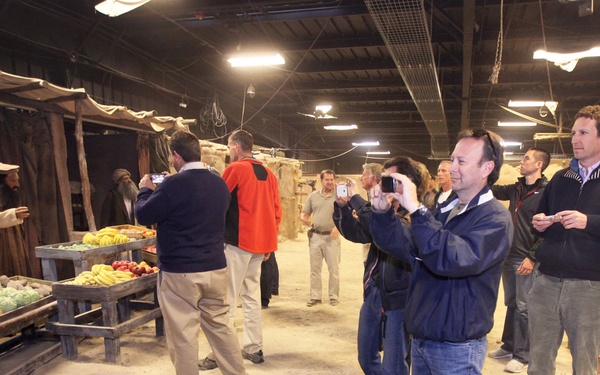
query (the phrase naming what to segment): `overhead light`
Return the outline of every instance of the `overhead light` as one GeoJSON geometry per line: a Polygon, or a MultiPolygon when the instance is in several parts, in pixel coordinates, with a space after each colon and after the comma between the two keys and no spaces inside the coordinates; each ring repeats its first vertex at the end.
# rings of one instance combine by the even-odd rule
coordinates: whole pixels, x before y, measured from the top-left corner
{"type": "Polygon", "coordinates": [[[251,55],[240,55],[232,57],[227,60],[231,65],[233,67],[248,67],[265,66],[269,66],[280,65],[285,64],[285,59],[278,53],[273,54],[251,55]]]}
{"type": "Polygon", "coordinates": [[[600,47],[595,47],[590,49],[590,50],[572,53],[557,53],[549,52],[542,50],[535,51],[533,55],[533,59],[545,59],[549,61],[554,63],[554,65],[558,66],[565,71],[572,72],[576,65],[579,59],[587,57],[600,57],[600,47]]]}
{"type": "Polygon", "coordinates": [[[151,0],[105,0],[94,7],[99,12],[109,16],[110,17],[115,17],[123,14],[139,7],[150,1],[151,0]]]}
{"type": "Polygon", "coordinates": [[[390,153],[390,151],[369,151],[365,153],[368,155],[389,155],[390,153]]]}
{"type": "Polygon", "coordinates": [[[357,143],[353,142],[352,145],[355,146],[378,146],[380,145],[379,141],[364,141],[366,142],[361,142],[357,143]]]}
{"type": "Polygon", "coordinates": [[[509,100],[508,105],[508,107],[537,107],[546,106],[550,108],[552,107],[556,108],[558,106],[558,102],[554,101],[523,101],[509,100]]]}
{"type": "Polygon", "coordinates": [[[515,154],[512,152],[504,152],[503,155],[508,156],[515,154]]]}
{"type": "Polygon", "coordinates": [[[521,142],[507,141],[503,142],[501,142],[501,144],[503,147],[518,146],[520,147],[522,144],[521,142]]]}
{"type": "Polygon", "coordinates": [[[321,105],[317,105],[315,108],[316,111],[320,111],[324,114],[328,113],[332,108],[332,105],[327,105],[323,104],[321,105]]]}
{"type": "Polygon", "coordinates": [[[358,128],[356,124],[353,124],[349,125],[330,125],[324,126],[324,129],[327,130],[336,130],[341,131],[357,129],[358,128]]]}
{"type": "Polygon", "coordinates": [[[534,122],[507,122],[499,121],[497,125],[500,126],[535,126],[538,125],[534,122]]]}

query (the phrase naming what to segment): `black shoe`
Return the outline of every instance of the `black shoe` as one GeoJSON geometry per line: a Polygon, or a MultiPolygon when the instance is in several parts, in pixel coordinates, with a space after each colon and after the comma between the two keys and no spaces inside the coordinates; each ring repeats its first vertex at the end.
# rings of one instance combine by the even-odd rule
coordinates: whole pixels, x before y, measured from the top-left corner
{"type": "Polygon", "coordinates": [[[218,367],[216,361],[207,357],[206,358],[202,360],[199,364],[199,370],[201,371],[205,371],[214,369],[218,367]]]}
{"type": "Polygon", "coordinates": [[[243,350],[242,351],[242,357],[249,360],[253,363],[255,364],[259,364],[264,362],[264,358],[262,350],[260,350],[257,352],[253,353],[249,353],[243,350]]]}
{"type": "Polygon", "coordinates": [[[279,295],[279,291],[277,289],[276,291],[272,291],[272,293],[271,294],[275,296],[278,296],[279,295]]]}

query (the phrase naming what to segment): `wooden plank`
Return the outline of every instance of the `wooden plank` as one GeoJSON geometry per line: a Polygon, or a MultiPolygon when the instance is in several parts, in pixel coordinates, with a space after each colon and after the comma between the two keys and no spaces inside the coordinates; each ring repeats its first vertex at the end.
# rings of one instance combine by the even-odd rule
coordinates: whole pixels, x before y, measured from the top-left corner
{"type": "Polygon", "coordinates": [[[80,285],[57,283],[52,283],[53,295],[57,298],[63,298],[79,300],[108,301],[115,301],[128,295],[150,289],[155,288],[157,283],[158,273],[153,273],[146,276],[137,277],[127,281],[110,286],[86,285],[80,285]]]}
{"type": "Polygon", "coordinates": [[[69,234],[73,233],[73,213],[71,199],[71,195],[67,163],[67,148],[65,134],[64,124],[62,116],[54,113],[48,113],[47,115],[50,121],[50,127],[53,144],[54,155],[54,159],[56,167],[56,175],[59,186],[59,190],[62,202],[62,206],[67,228],[69,234]]]}
{"type": "Polygon", "coordinates": [[[30,374],[39,367],[61,354],[61,344],[57,341],[42,341],[19,349],[17,353],[9,353],[7,356],[3,357],[3,363],[0,367],[0,372],[4,375],[23,375],[30,374]]]}
{"type": "Polygon", "coordinates": [[[88,227],[90,231],[96,231],[96,226],[91,203],[90,185],[88,173],[87,162],[85,155],[85,151],[83,138],[82,111],[81,100],[75,100],[75,135],[79,165],[84,210],[86,214],[86,218],[88,223],[88,227]]]}
{"type": "Polygon", "coordinates": [[[25,312],[21,311],[19,315],[0,323],[0,338],[13,332],[18,331],[39,321],[51,315],[56,314],[57,310],[57,302],[52,299],[50,303],[25,312]]]}

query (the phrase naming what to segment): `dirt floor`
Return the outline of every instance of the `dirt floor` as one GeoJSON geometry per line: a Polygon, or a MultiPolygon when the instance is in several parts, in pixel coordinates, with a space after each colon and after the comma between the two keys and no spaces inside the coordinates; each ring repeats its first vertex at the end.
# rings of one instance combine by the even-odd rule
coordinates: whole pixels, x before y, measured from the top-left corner
{"type": "MultiPolygon", "coordinates": [[[[269,308],[262,310],[265,362],[257,365],[245,360],[247,372],[252,375],[269,374],[362,374],[357,359],[356,338],[358,315],[362,297],[362,246],[342,240],[342,251],[340,304],[334,307],[326,303],[309,308],[305,305],[308,298],[309,266],[308,246],[305,235],[300,234],[299,239],[281,242],[277,257],[280,270],[280,295],[273,298],[269,308]]],[[[173,374],[174,370],[168,355],[164,338],[154,336],[154,323],[149,323],[121,337],[121,365],[107,364],[104,360],[104,347],[102,339],[87,338],[78,345],[79,355],[77,361],[70,361],[59,356],[36,370],[33,375],[51,375],[74,374],[101,375],[117,373],[121,375],[158,374],[173,374]]],[[[501,294],[495,318],[496,324],[488,337],[490,350],[496,349],[499,345],[505,313],[501,294]]],[[[571,360],[565,342],[560,350],[557,365],[557,375],[571,374],[571,360]]],[[[498,360],[486,358],[483,374],[501,374],[508,360],[498,360]]],[[[210,348],[201,334],[199,358],[203,358],[210,348]]],[[[238,332],[241,337],[241,312],[238,308],[238,332]]],[[[208,375],[221,374],[217,369],[200,373],[208,375]]],[[[326,285],[327,272],[324,266],[323,279],[326,285]]]]}

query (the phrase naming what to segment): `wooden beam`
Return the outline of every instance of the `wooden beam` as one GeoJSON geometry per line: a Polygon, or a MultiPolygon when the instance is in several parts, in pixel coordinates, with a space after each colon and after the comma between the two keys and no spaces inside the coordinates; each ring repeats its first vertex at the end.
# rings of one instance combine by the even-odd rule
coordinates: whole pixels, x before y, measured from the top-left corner
{"type": "Polygon", "coordinates": [[[86,99],[88,95],[84,92],[79,92],[81,93],[76,93],[66,96],[62,96],[46,100],[43,102],[52,103],[59,103],[81,99],[86,99]]]}
{"type": "Polygon", "coordinates": [[[73,241],[72,235],[73,229],[73,213],[72,209],[70,185],[69,181],[67,161],[67,149],[64,125],[64,122],[62,116],[52,113],[48,114],[49,119],[53,145],[56,170],[57,177],[64,215],[68,232],[70,237],[70,241],[73,241]]]}
{"type": "Polygon", "coordinates": [[[39,89],[44,87],[43,82],[44,81],[39,81],[31,83],[22,86],[11,88],[3,89],[2,92],[9,93],[21,92],[35,90],[39,89]]]}
{"type": "Polygon", "coordinates": [[[96,231],[96,226],[93,212],[91,202],[90,185],[87,164],[84,147],[82,123],[82,108],[80,100],[75,100],[75,134],[81,181],[83,201],[84,210],[85,212],[89,231],[96,231]]]}

